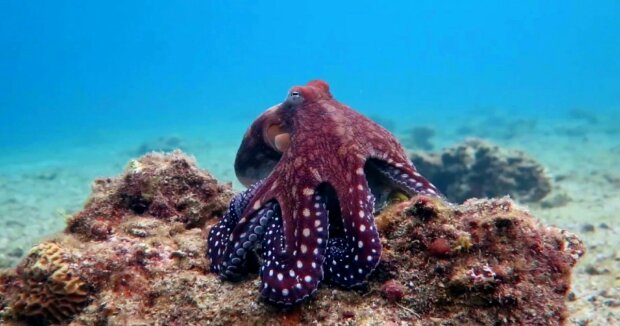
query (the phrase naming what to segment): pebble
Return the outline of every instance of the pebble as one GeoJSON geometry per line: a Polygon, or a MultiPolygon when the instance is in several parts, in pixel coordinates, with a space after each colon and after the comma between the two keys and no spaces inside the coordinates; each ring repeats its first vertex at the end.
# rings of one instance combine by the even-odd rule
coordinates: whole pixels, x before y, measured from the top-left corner
{"type": "Polygon", "coordinates": [[[595,230],[595,226],[592,224],[588,223],[583,225],[582,226],[581,228],[582,232],[594,232],[595,230]]]}
{"type": "Polygon", "coordinates": [[[398,301],[404,297],[404,288],[399,282],[395,280],[388,280],[383,284],[382,289],[381,287],[384,297],[390,302],[394,302],[398,301]]]}
{"type": "Polygon", "coordinates": [[[599,226],[599,228],[604,229],[610,229],[609,225],[608,225],[605,223],[600,223],[599,226]]]}
{"type": "Polygon", "coordinates": [[[15,257],[18,258],[23,256],[24,252],[22,248],[13,248],[6,254],[11,257],[15,257]]]}
{"type": "Polygon", "coordinates": [[[607,268],[603,269],[600,269],[593,265],[589,265],[585,267],[585,272],[590,275],[598,275],[607,274],[610,272],[607,268]]]}
{"type": "Polygon", "coordinates": [[[441,238],[437,239],[436,239],[429,245],[428,250],[429,254],[433,256],[439,257],[447,255],[451,252],[451,248],[450,243],[448,240],[441,238]]]}
{"type": "Polygon", "coordinates": [[[135,236],[140,237],[145,237],[149,236],[149,233],[146,231],[142,229],[136,228],[132,228],[128,230],[128,234],[129,233],[135,236]]]}

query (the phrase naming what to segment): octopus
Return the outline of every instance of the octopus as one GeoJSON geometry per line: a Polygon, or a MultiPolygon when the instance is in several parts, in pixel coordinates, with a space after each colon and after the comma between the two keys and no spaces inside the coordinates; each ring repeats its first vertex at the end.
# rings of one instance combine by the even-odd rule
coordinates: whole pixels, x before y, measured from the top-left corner
{"type": "Polygon", "coordinates": [[[384,206],[394,194],[441,196],[437,189],[415,169],[398,141],[391,133],[373,121],[334,99],[326,82],[315,79],[304,86],[293,87],[283,102],[268,109],[251,124],[242,141],[235,160],[235,172],[241,183],[249,188],[234,197],[221,220],[208,233],[208,253],[211,271],[220,275],[225,280],[238,280],[250,273],[258,272],[261,280],[260,293],[267,301],[279,305],[295,305],[309,298],[323,281],[345,288],[361,285],[380,262],[382,246],[373,215],[384,206]]]}

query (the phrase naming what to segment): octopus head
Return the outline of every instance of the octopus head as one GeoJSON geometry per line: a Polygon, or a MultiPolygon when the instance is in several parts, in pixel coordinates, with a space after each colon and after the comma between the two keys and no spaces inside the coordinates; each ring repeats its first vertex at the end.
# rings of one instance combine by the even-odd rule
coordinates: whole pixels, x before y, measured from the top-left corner
{"type": "Polygon", "coordinates": [[[324,100],[332,99],[332,96],[329,90],[329,86],[326,82],[319,80],[310,81],[306,86],[296,86],[291,89],[282,105],[286,109],[303,107],[304,104],[312,103],[324,100]]]}
{"type": "Polygon", "coordinates": [[[236,174],[243,185],[248,186],[267,176],[280,159],[283,153],[290,147],[292,130],[291,118],[297,110],[303,109],[307,105],[324,100],[329,100],[333,98],[326,82],[319,80],[314,80],[303,86],[296,86],[290,89],[285,99],[282,103],[273,106],[263,113],[250,127],[244,137],[235,162],[236,174]]]}

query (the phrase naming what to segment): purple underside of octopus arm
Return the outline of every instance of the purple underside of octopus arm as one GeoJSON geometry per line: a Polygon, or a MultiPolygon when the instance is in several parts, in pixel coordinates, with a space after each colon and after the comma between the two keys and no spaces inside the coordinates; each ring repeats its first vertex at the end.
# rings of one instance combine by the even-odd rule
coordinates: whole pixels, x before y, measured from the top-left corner
{"type": "Polygon", "coordinates": [[[276,202],[272,201],[264,204],[259,210],[248,217],[243,217],[235,228],[233,236],[227,244],[223,254],[223,258],[220,271],[220,275],[229,279],[235,279],[247,273],[246,266],[248,254],[253,255],[256,248],[264,238],[267,229],[274,219],[279,219],[278,213],[279,208],[276,202]],[[235,232],[238,228],[239,232],[235,232]]]}
{"type": "Polygon", "coordinates": [[[384,176],[391,182],[403,190],[411,195],[415,195],[418,194],[438,197],[442,197],[442,195],[434,185],[420,174],[412,167],[404,167],[400,168],[384,162],[376,162],[374,165],[380,173],[384,176]]]}
{"type": "Polygon", "coordinates": [[[213,226],[208,235],[208,257],[210,258],[211,264],[210,268],[212,272],[218,273],[221,271],[223,255],[225,249],[230,240],[231,233],[238,223],[244,210],[245,210],[252,198],[256,195],[258,188],[263,182],[257,182],[246,190],[234,196],[229,205],[228,209],[220,221],[220,222],[213,226]]]}

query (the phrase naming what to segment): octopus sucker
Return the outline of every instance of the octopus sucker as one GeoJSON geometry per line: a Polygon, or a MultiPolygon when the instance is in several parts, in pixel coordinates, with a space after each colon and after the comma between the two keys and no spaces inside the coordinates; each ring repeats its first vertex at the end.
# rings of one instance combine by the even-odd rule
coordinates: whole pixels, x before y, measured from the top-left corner
{"type": "Polygon", "coordinates": [[[276,215],[277,205],[274,201],[265,204],[262,208],[249,217],[248,221],[244,223],[240,223],[240,228],[235,228],[235,233],[232,234],[232,240],[224,251],[223,256],[225,267],[220,270],[220,275],[225,278],[230,279],[237,279],[243,274],[247,273],[247,255],[253,253],[257,246],[265,238],[265,234],[269,224],[275,223],[273,221],[281,218],[276,215]]]}
{"type": "Polygon", "coordinates": [[[235,172],[241,183],[250,188],[235,196],[221,221],[209,231],[207,253],[211,263],[211,270],[227,280],[235,280],[249,273],[258,272],[261,278],[260,294],[266,301],[279,305],[295,305],[309,298],[323,281],[334,283],[346,288],[354,287],[364,282],[380,261],[382,249],[379,235],[374,220],[374,213],[386,204],[391,193],[398,192],[411,196],[419,194],[441,197],[436,188],[415,170],[396,138],[384,128],[333,98],[326,82],[312,81],[306,85],[293,87],[283,102],[270,108],[254,121],[244,136],[235,160],[235,172]]]}
{"type": "Polygon", "coordinates": [[[372,159],[368,161],[371,168],[382,175],[392,186],[412,195],[420,194],[434,196],[442,196],[435,186],[417,172],[411,163],[404,164],[402,163],[394,163],[390,164],[381,160],[372,159]]]}
{"type": "Polygon", "coordinates": [[[219,223],[213,226],[209,233],[208,240],[208,255],[211,261],[210,268],[212,272],[219,273],[224,264],[223,256],[226,246],[230,241],[229,239],[233,229],[235,228],[240,220],[243,213],[262,183],[258,182],[246,190],[238,194],[232,199],[228,209],[219,223]]]}

